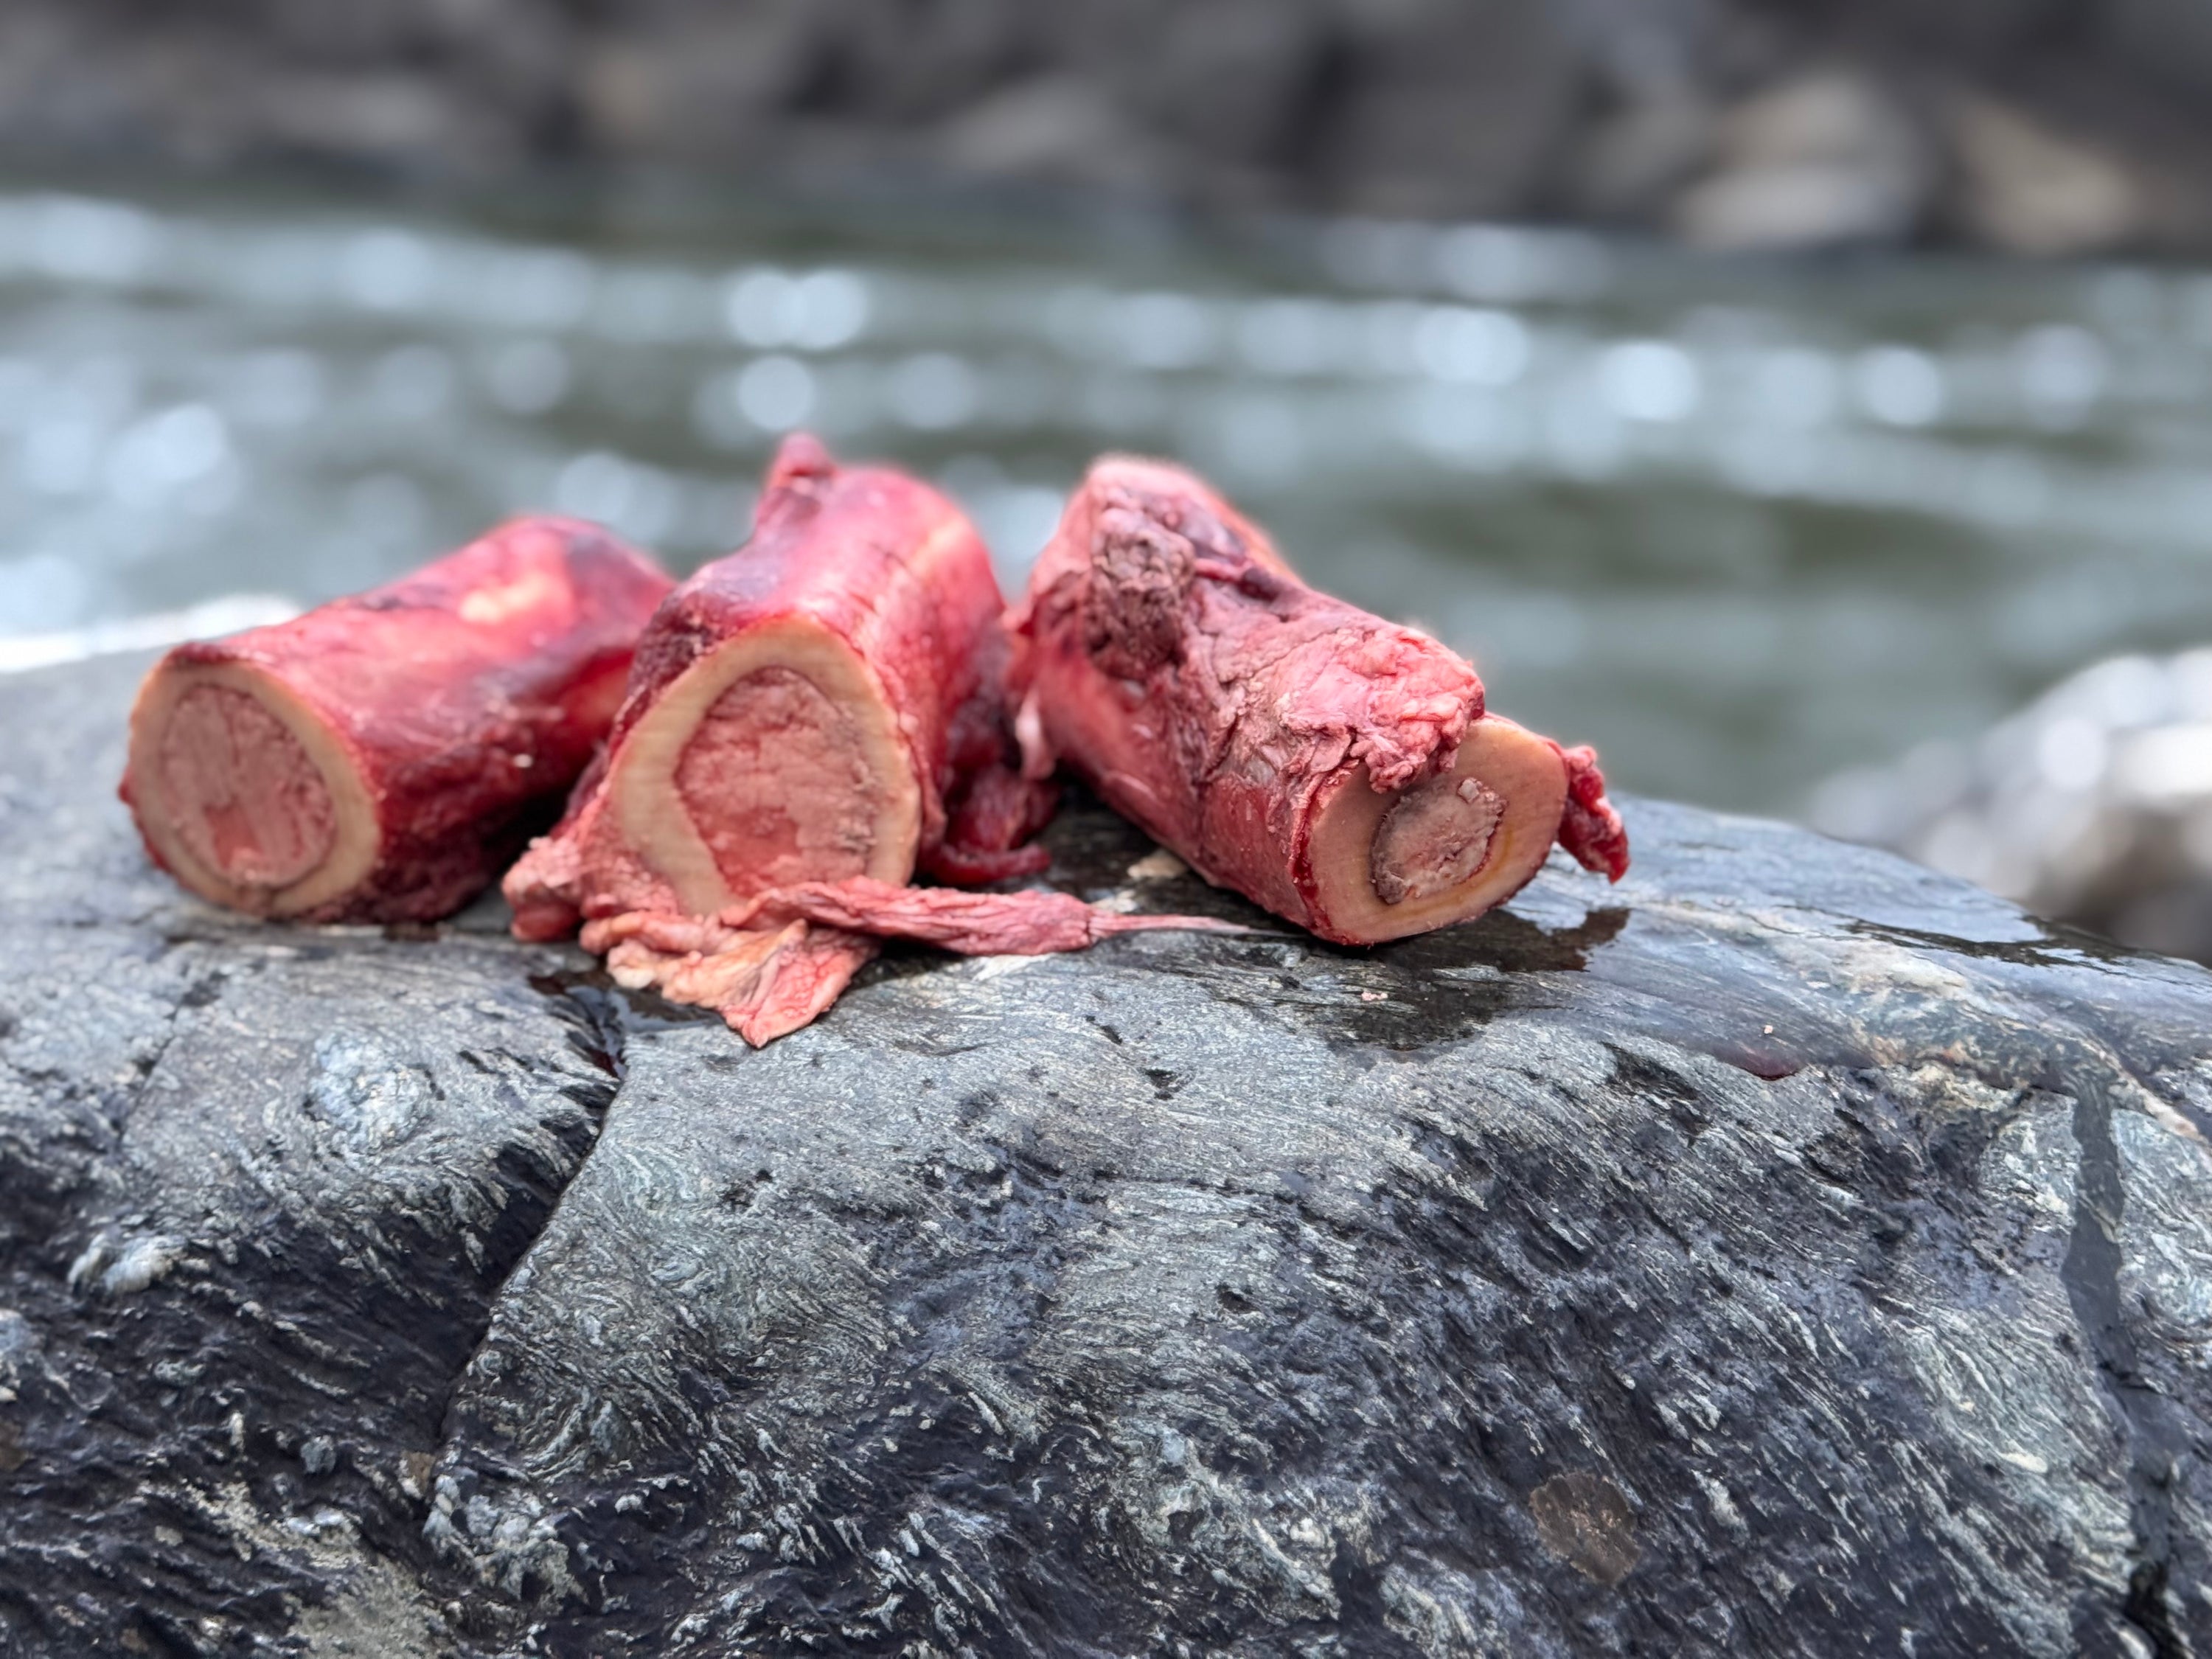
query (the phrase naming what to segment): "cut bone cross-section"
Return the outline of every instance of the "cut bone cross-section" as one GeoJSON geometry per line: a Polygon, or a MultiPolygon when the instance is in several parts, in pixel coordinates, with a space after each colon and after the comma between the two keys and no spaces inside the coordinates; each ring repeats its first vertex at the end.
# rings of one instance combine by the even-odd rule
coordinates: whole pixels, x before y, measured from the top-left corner
{"type": "Polygon", "coordinates": [[[574,781],[611,725],[639,631],[672,584],[655,566],[594,527],[563,520],[520,520],[395,583],[276,625],[173,650],[147,677],[132,714],[129,761],[122,787],[153,859],[204,897],[252,914],[321,921],[429,920],[457,909],[493,878],[574,781]]]}
{"type": "Polygon", "coordinates": [[[890,470],[839,467],[811,438],[789,439],[772,465],[750,544],[681,584],[648,627],[608,750],[553,834],[536,843],[504,884],[522,938],[560,938],[578,927],[621,983],[715,1009],[747,1040],[761,1043],[806,1024],[830,1005],[885,935],[923,939],[952,948],[1073,949],[1136,926],[1177,925],[1179,919],[1110,919],[1059,894],[966,895],[907,886],[918,869],[948,880],[985,883],[1042,869],[1047,855],[1021,845],[1049,816],[1054,792],[1018,775],[1004,696],[1003,603],[982,542],[953,503],[920,482],[890,470]]]}
{"type": "Polygon", "coordinates": [[[1587,866],[1616,879],[1627,868],[1627,839],[1589,749],[1567,750],[1486,710],[1474,668],[1437,641],[1304,586],[1261,533],[1189,472],[1163,464],[1109,457],[1091,468],[1037,564],[1014,625],[1019,653],[1012,678],[1023,698],[1018,723],[1030,776],[1065,761],[1114,805],[1207,878],[1340,944],[1371,944],[1468,920],[1505,901],[1535,875],[1556,840],[1587,866]]]}
{"type": "Polygon", "coordinates": [[[917,481],[886,469],[841,469],[811,438],[787,440],[771,466],[750,543],[680,584],[647,627],[604,762],[578,791],[562,823],[523,859],[504,884],[524,938],[562,938],[584,921],[640,912],[703,917],[782,885],[863,876],[898,885],[949,852],[973,879],[994,880],[1042,868],[1044,854],[1017,846],[1049,814],[1052,793],[1016,777],[1004,713],[1002,601],[981,538],[951,501],[917,481]],[[959,811],[980,788],[1002,794],[1012,788],[1019,805],[991,817],[995,846],[951,842],[977,815],[959,811]]]}

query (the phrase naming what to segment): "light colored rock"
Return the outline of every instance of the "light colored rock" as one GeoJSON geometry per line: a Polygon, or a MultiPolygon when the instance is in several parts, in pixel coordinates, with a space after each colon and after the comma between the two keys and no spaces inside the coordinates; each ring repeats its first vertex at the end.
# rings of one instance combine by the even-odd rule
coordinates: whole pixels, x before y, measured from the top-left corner
{"type": "Polygon", "coordinates": [[[2212,962],[2212,648],[2160,659],[2133,655],[2106,661],[2069,678],[1972,744],[1928,745],[1890,765],[1857,769],[1824,783],[1808,805],[1812,823],[1830,833],[1901,851],[1937,869],[1978,883],[2047,916],[2094,928],[2130,945],[2212,962]]]}
{"type": "Polygon", "coordinates": [[[1101,85],[1073,75],[1048,75],[1018,82],[977,102],[945,125],[938,137],[938,154],[945,164],[954,170],[994,179],[1019,178],[1129,189],[1157,181],[1160,162],[1153,144],[1134,128],[1101,85]]]}
{"type": "Polygon", "coordinates": [[[1677,232],[1696,246],[1729,251],[1796,248],[1900,240],[1914,230],[1929,201],[1934,171],[1928,145],[1911,114],[1896,98],[1867,75],[1840,69],[1818,72],[1763,91],[1729,112],[1721,127],[1715,170],[1678,198],[1673,216],[1677,232]]]}
{"type": "Polygon", "coordinates": [[[2150,204],[2146,186],[2118,155],[2058,132],[2018,109],[1984,97],[1962,95],[1953,105],[1950,125],[1961,176],[1961,213],[1978,238],[2008,252],[2043,257],[2087,253],[2121,246],[2139,237],[2148,227],[2150,204]]]}

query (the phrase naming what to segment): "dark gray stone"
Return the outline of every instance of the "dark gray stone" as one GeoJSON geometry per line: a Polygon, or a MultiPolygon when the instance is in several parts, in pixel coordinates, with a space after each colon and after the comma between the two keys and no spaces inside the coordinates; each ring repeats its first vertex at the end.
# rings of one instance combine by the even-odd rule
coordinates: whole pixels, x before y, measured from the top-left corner
{"type": "Polygon", "coordinates": [[[482,1338],[492,1301],[585,1158],[614,1084],[574,1006],[532,988],[569,958],[458,931],[435,943],[386,939],[377,929],[269,930],[192,902],[148,866],[112,796],[126,706],[143,659],[0,682],[0,901],[8,942],[0,988],[0,1653],[255,1652],[279,1632],[367,1628],[362,1653],[436,1652],[409,1563],[426,1563],[420,1507],[453,1382],[482,1338]]]}
{"type": "Polygon", "coordinates": [[[620,6],[581,0],[222,0],[189,8],[133,0],[13,0],[0,10],[0,155],[34,164],[326,165],[486,183],[540,169],[616,170],[609,204],[671,166],[795,189],[831,185],[871,200],[913,185],[1078,187],[1182,208],[1349,212],[1370,216],[1580,217],[1766,248],[1917,234],[2040,254],[2212,246],[2212,9],[2201,0],[635,0],[620,6]],[[1724,112],[1759,118],[1763,94],[1842,66],[1877,85],[1891,131],[1818,166],[1744,167],[1724,112]],[[1955,109],[1994,107],[2033,137],[2014,166],[1999,140],[1960,137],[1955,109]],[[2051,191],[2048,174],[2066,159],[2091,182],[2051,191]]]}
{"type": "MultiPolygon", "coordinates": [[[[2212,978],[2045,928],[1990,896],[1891,859],[1776,826],[1632,802],[1638,871],[1617,890],[1562,868],[1481,923],[1363,954],[1288,935],[1127,938],[1075,958],[889,957],[819,1025],[755,1054],[710,1020],[611,993],[580,955],[505,942],[495,904],[422,937],[258,927],[208,912],[145,869],[107,791],[135,660],[0,681],[0,1652],[715,1654],[2188,1654],[2212,1639],[2204,1540],[2212,1532],[2212,978]]],[[[1085,809],[1055,827],[1056,880],[1146,906],[1242,908],[1152,864],[1125,826],[1085,809]]]]}

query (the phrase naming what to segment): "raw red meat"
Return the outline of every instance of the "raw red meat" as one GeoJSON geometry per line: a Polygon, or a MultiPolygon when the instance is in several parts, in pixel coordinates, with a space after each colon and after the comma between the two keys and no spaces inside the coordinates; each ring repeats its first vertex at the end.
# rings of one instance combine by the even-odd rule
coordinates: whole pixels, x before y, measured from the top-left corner
{"type": "MultiPolygon", "coordinates": [[[[521,938],[560,938],[586,921],[586,939],[626,982],[719,1010],[749,1041],[762,1042],[806,1023],[830,1004],[885,933],[918,937],[960,909],[954,896],[906,888],[917,868],[945,879],[990,881],[1042,868],[1044,852],[1019,846],[1050,815],[1052,792],[1017,775],[1005,712],[1003,604],[981,540],[952,503],[920,482],[890,470],[840,468],[811,438],[787,440],[772,465],[748,546],[700,571],[672,593],[641,641],[629,695],[602,763],[579,788],[566,820],[520,861],[504,884],[521,938]]],[[[1075,949],[1112,925],[1075,938],[1057,895],[971,898],[974,925],[1075,949]]]]}
{"type": "Polygon", "coordinates": [[[672,584],[657,566],[591,525],[536,517],[518,520],[396,582],[279,624],[171,651],[146,678],[133,710],[128,766],[121,787],[154,860],[204,897],[253,914],[325,921],[428,920],[454,911],[494,877],[585,768],[618,708],[638,634],[672,584]]]}
{"type": "Polygon", "coordinates": [[[1535,874],[1556,837],[1584,865],[1617,879],[1627,866],[1627,839],[1589,749],[1566,750],[1485,710],[1482,686],[1471,665],[1433,640],[1306,587],[1261,533],[1191,473],[1163,464],[1109,457],[1091,468],[1039,562],[1012,625],[1020,647],[1013,678],[1023,703],[1017,722],[1032,777],[1066,760],[1111,804],[1211,879],[1340,944],[1374,943],[1465,920],[1504,901],[1535,874]]]}
{"type": "Polygon", "coordinates": [[[807,1023],[836,1000],[854,971],[873,955],[879,938],[921,941],[963,955],[1042,955],[1082,950],[1109,936],[1162,929],[1242,933],[1237,924],[1190,916],[1122,915],[1058,892],[978,893],[897,886],[862,877],[774,890],[708,919],[635,912],[585,926],[585,948],[605,954],[612,976],[634,988],[655,988],[677,1000],[716,1007],[739,1033],[757,1045],[807,1023]]]}
{"type": "Polygon", "coordinates": [[[1036,890],[990,894],[894,886],[862,877],[839,883],[811,883],[774,890],[722,915],[724,925],[754,929],[786,927],[793,921],[925,942],[962,955],[1047,955],[1082,950],[1106,938],[1134,932],[1164,930],[1244,933],[1238,924],[1206,918],[1117,913],[1059,892],[1036,890]]]}

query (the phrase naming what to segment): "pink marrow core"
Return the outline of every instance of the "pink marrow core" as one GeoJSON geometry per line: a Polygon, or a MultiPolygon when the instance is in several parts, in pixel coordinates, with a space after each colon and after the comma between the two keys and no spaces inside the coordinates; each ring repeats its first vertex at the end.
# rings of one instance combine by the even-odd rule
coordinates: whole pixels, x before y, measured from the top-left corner
{"type": "Polygon", "coordinates": [[[790,668],[767,667],[739,678],[725,690],[698,724],[679,757],[675,781],[686,811],[732,890],[741,895],[811,880],[840,880],[866,873],[883,799],[854,719],[804,675],[790,668]]]}
{"type": "Polygon", "coordinates": [[[1382,817],[1370,849],[1370,882],[1377,897],[1388,905],[1429,896],[1468,882],[1484,866],[1506,805],[1502,798],[1474,777],[1455,778],[1448,775],[1430,780],[1405,792],[1382,817]]]}
{"type": "Polygon", "coordinates": [[[336,815],[327,783],[296,737],[257,699],[232,687],[204,684],[191,688],[180,697],[161,738],[158,764],[177,834],[193,857],[240,886],[275,889],[289,886],[321,866],[336,842],[336,815]]]}

